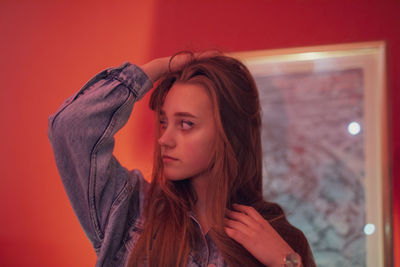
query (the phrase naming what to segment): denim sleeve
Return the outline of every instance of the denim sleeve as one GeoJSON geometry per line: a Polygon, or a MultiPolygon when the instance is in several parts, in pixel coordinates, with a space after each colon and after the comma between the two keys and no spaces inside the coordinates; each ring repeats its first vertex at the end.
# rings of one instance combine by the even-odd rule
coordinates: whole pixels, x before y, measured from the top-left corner
{"type": "Polygon", "coordinates": [[[73,208],[86,234],[96,249],[101,247],[111,210],[121,202],[121,195],[127,195],[126,191],[131,191],[137,182],[128,170],[121,166],[117,159],[112,155],[114,146],[114,134],[126,124],[135,102],[143,97],[147,91],[151,89],[152,83],[146,74],[138,67],[129,63],[125,63],[121,67],[108,69],[98,74],[93,78],[77,93],[65,101],[56,113],[49,117],[48,134],[53,150],[57,166],[64,186],[73,208]]]}

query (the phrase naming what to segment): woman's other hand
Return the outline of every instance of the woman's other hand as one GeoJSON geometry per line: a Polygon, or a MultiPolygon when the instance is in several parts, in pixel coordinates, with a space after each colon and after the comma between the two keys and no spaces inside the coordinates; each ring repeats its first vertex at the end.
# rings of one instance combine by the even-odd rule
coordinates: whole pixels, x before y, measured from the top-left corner
{"type": "Polygon", "coordinates": [[[227,235],[239,243],[244,247],[258,260],[265,265],[271,267],[282,266],[284,257],[288,254],[294,252],[293,250],[274,229],[267,220],[266,220],[252,207],[243,205],[233,204],[234,211],[228,210],[226,218],[226,225],[225,230],[227,235]]]}
{"type": "Polygon", "coordinates": [[[185,52],[179,53],[173,56],[171,61],[171,57],[166,57],[154,59],[147,63],[141,66],[142,70],[147,74],[153,83],[154,83],[165,74],[168,70],[174,71],[178,70],[183,66],[195,58],[206,58],[222,54],[217,51],[205,51],[207,52],[195,53],[185,52]]]}

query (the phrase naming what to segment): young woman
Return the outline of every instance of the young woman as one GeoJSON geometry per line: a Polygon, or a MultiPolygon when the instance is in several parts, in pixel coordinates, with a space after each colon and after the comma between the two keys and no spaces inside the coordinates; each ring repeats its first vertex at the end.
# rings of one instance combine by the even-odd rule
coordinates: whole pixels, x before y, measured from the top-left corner
{"type": "Polygon", "coordinates": [[[308,266],[315,266],[309,245],[302,232],[289,224],[282,210],[278,205],[264,201],[262,197],[262,160],[260,132],[261,128],[260,107],[257,89],[253,79],[244,65],[235,59],[218,54],[182,54],[171,58],[156,59],[140,67],[127,63],[118,68],[108,69],[95,76],[76,94],[65,101],[58,111],[49,118],[49,136],[54,152],[57,165],[67,193],[83,228],[93,245],[98,257],[96,266],[308,266]],[[150,107],[156,114],[157,120],[154,164],[151,184],[147,183],[139,170],[129,171],[120,165],[112,154],[114,143],[113,136],[128,120],[134,103],[142,98],[157,80],[158,84],[151,96],[150,107]]]}

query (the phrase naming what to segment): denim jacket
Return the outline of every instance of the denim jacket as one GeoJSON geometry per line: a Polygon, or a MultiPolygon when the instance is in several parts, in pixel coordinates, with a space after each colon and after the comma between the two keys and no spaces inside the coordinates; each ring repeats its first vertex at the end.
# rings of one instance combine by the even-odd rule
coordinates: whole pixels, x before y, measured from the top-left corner
{"type": "MultiPolygon", "coordinates": [[[[114,141],[113,135],[124,126],[130,116],[134,103],[142,98],[152,87],[152,82],[140,68],[127,62],[119,67],[107,69],[94,77],[78,92],[63,103],[57,112],[49,117],[48,135],[53,149],[57,167],[67,194],[80,223],[93,246],[97,255],[96,267],[125,266],[133,247],[139,236],[143,225],[142,213],[144,196],[149,186],[139,170],[129,171],[121,165],[113,155],[114,141]]],[[[192,251],[189,256],[188,266],[192,267],[205,266],[226,266],[214,242],[206,235],[201,234],[200,224],[190,215],[199,227],[199,241],[196,252],[192,251]]]]}

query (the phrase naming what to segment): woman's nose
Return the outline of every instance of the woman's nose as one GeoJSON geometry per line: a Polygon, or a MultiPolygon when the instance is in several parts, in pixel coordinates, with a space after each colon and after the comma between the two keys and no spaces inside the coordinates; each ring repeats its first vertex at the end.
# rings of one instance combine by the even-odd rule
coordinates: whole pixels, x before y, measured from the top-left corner
{"type": "Polygon", "coordinates": [[[174,132],[173,134],[172,130],[167,128],[168,129],[165,129],[158,140],[159,145],[162,146],[170,148],[173,148],[175,145],[174,132]]]}

